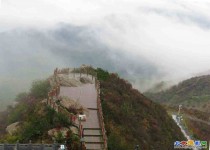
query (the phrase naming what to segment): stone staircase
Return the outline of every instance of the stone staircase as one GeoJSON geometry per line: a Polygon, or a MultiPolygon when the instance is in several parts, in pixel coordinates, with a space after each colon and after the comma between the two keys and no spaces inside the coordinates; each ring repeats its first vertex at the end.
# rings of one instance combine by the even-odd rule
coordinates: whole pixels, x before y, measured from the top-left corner
{"type": "Polygon", "coordinates": [[[85,141],[86,149],[89,150],[103,150],[104,148],[104,143],[102,139],[102,137],[101,128],[84,128],[84,136],[86,143],[85,141]]]}

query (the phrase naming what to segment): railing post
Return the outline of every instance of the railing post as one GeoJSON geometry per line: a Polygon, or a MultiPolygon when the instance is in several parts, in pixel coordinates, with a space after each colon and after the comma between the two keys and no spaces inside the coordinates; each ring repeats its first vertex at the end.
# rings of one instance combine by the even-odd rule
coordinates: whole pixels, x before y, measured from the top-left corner
{"type": "Polygon", "coordinates": [[[58,83],[59,88],[58,89],[58,95],[60,95],[60,83],[58,83]]]}
{"type": "Polygon", "coordinates": [[[73,76],[75,79],[75,67],[73,70],[73,76]]]}
{"type": "Polygon", "coordinates": [[[64,144],[64,148],[67,149],[67,141],[65,140],[64,144]]]}
{"type": "Polygon", "coordinates": [[[7,145],[5,141],[3,145],[3,150],[7,150],[7,145]]]}
{"type": "Polygon", "coordinates": [[[43,141],[42,141],[40,146],[40,150],[44,150],[44,148],[43,141]]]}
{"type": "Polygon", "coordinates": [[[55,107],[55,102],[53,102],[53,110],[55,107]]]}
{"type": "Polygon", "coordinates": [[[32,143],[30,139],[29,143],[28,148],[29,146],[29,150],[33,149],[32,148],[32,144],[30,143],[32,143]]]}
{"type": "Polygon", "coordinates": [[[48,96],[48,106],[51,106],[50,96],[48,96]]]}
{"type": "Polygon", "coordinates": [[[17,141],[16,146],[16,150],[20,150],[19,145],[19,141],[17,141]]]}
{"type": "Polygon", "coordinates": [[[56,145],[57,147],[55,139],[52,147],[54,149],[52,150],[56,150],[56,145]]]}
{"type": "Polygon", "coordinates": [[[70,68],[68,68],[68,76],[70,73],[70,68]]]}
{"type": "Polygon", "coordinates": [[[60,106],[58,104],[57,108],[58,106],[58,114],[60,111],[60,106]]]}
{"type": "Polygon", "coordinates": [[[46,103],[48,107],[48,103],[49,97],[47,97],[47,102],[46,103]]]}

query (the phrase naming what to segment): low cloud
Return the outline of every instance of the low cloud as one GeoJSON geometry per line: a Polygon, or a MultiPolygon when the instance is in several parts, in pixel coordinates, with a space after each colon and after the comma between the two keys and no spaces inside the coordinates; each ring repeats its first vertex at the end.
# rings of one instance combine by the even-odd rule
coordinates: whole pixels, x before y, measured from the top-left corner
{"type": "Polygon", "coordinates": [[[17,93],[24,91],[28,91],[30,85],[33,80],[45,78],[52,74],[54,68],[59,67],[77,67],[83,64],[89,64],[95,67],[100,67],[112,72],[116,72],[125,77],[129,77],[134,80],[136,75],[140,78],[151,78],[159,74],[155,66],[147,60],[119,50],[113,49],[102,43],[96,38],[95,31],[87,27],[78,27],[64,24],[58,26],[53,30],[21,29],[11,30],[8,32],[4,32],[0,33],[0,60],[1,67],[0,74],[0,88],[1,90],[0,99],[9,100],[13,99],[17,93]]]}
{"type": "Polygon", "coordinates": [[[2,4],[0,10],[0,62],[1,66],[0,75],[0,99],[12,99],[18,92],[27,90],[31,82],[36,79],[45,78],[50,75],[55,67],[74,67],[83,64],[90,64],[95,67],[101,67],[110,71],[118,73],[133,83],[138,88],[143,91],[151,87],[153,84],[163,80],[175,81],[179,81],[209,69],[210,59],[210,46],[209,42],[210,36],[210,15],[209,11],[210,3],[206,0],[179,0],[175,1],[167,0],[144,0],[140,1],[136,0],[117,0],[113,1],[93,0],[62,0],[58,1],[54,0],[37,0],[33,2],[26,0],[13,1],[11,0],[2,0],[2,4]]]}
{"type": "Polygon", "coordinates": [[[209,16],[206,15],[192,10],[187,10],[189,11],[183,10],[178,11],[176,10],[172,10],[164,8],[155,8],[147,7],[143,7],[139,9],[141,12],[148,13],[152,13],[158,15],[162,15],[160,16],[166,17],[170,19],[177,20],[175,21],[180,22],[191,25],[193,24],[197,26],[202,29],[209,29],[210,27],[210,21],[209,16]]]}

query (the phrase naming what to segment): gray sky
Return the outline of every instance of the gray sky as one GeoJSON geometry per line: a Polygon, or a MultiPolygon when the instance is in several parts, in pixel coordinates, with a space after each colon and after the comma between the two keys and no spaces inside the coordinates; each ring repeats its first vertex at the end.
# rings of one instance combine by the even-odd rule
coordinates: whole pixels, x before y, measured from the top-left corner
{"type": "Polygon", "coordinates": [[[118,72],[132,81],[136,81],[135,84],[139,89],[143,91],[152,85],[149,81],[153,83],[163,80],[178,80],[189,77],[195,74],[209,70],[210,58],[210,2],[207,0],[111,0],[43,0],[1,0],[0,11],[0,62],[1,66],[0,85],[0,99],[12,99],[16,93],[27,89],[31,81],[35,79],[43,78],[49,75],[55,67],[68,66],[78,66],[84,63],[106,68],[105,69],[118,72]]]}

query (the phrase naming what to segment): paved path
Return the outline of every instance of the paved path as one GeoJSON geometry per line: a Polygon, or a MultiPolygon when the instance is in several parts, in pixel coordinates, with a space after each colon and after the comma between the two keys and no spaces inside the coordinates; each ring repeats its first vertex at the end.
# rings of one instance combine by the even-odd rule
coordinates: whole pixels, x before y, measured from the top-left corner
{"type": "Polygon", "coordinates": [[[101,130],[99,122],[98,112],[97,103],[97,91],[95,87],[95,84],[84,84],[84,85],[77,87],[62,87],[61,85],[60,92],[60,96],[66,96],[70,98],[71,99],[78,100],[78,102],[86,108],[87,108],[89,113],[87,114],[87,118],[86,122],[82,122],[83,127],[84,129],[84,133],[85,141],[87,149],[92,150],[102,150],[103,145],[102,138],[101,130]]]}
{"type": "Polygon", "coordinates": [[[85,107],[88,108],[97,108],[97,92],[95,88],[95,84],[84,84],[84,85],[77,87],[62,87],[61,85],[60,92],[60,96],[66,96],[74,100],[79,100],[77,101],[85,107]]]}

